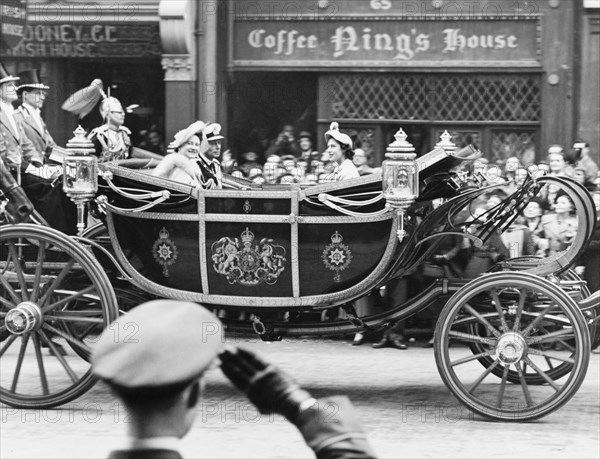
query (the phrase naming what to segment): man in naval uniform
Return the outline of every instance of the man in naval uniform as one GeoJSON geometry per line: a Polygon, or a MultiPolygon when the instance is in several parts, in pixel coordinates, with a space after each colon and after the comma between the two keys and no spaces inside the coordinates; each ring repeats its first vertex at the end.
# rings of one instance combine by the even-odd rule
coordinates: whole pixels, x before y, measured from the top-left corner
{"type": "Polygon", "coordinates": [[[200,152],[198,164],[202,173],[203,179],[202,186],[206,189],[222,189],[222,171],[219,159],[221,152],[222,139],[225,138],[220,134],[221,126],[217,123],[210,123],[203,129],[203,133],[207,141],[207,149],[200,152]]]}
{"type": "Polygon", "coordinates": [[[113,97],[105,97],[100,104],[100,113],[105,123],[101,126],[94,129],[89,133],[88,138],[93,142],[96,156],[98,156],[100,162],[105,162],[129,158],[132,146],[130,138],[131,132],[128,128],[124,126],[125,112],[119,100],[113,97]]]}
{"type": "Polygon", "coordinates": [[[20,121],[26,136],[31,142],[37,151],[43,153],[46,159],[48,158],[56,144],[48,130],[44,121],[41,116],[41,110],[44,104],[49,87],[42,82],[38,70],[33,69],[21,72],[17,75],[20,79],[17,89],[17,95],[21,96],[22,103],[15,112],[15,118],[20,121]]]}
{"type": "Polygon", "coordinates": [[[249,399],[264,414],[278,413],[283,415],[299,429],[307,443],[320,459],[369,458],[374,457],[365,435],[355,417],[351,403],[345,396],[315,400],[290,377],[252,352],[236,348],[223,350],[223,326],[219,319],[204,307],[195,303],[171,300],[154,300],[136,307],[126,315],[119,318],[100,337],[92,353],[92,372],[107,383],[116,395],[122,400],[129,415],[127,442],[123,447],[110,453],[110,459],[182,459],[179,449],[180,439],[188,433],[194,422],[203,389],[202,380],[204,373],[220,361],[222,371],[249,399]],[[135,324],[135,334],[130,333],[135,324]]]}

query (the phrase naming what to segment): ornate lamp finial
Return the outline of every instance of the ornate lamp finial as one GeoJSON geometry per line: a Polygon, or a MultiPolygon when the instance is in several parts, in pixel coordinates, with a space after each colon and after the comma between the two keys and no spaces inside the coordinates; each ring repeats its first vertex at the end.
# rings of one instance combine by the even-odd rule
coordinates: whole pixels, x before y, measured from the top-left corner
{"type": "Polygon", "coordinates": [[[440,136],[441,140],[436,144],[436,148],[441,148],[449,154],[453,154],[456,150],[456,146],[451,140],[452,138],[451,133],[450,135],[446,129],[440,136]]]}

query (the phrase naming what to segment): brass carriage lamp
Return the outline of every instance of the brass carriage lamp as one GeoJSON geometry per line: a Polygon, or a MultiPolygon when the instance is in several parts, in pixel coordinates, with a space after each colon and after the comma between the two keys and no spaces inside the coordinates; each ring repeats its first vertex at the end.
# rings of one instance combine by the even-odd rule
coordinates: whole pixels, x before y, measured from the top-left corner
{"type": "Polygon", "coordinates": [[[63,189],[68,196],[77,205],[77,226],[78,234],[81,235],[86,226],[85,217],[85,205],[95,196],[98,189],[98,180],[97,175],[98,165],[96,156],[92,154],[95,151],[93,143],[86,137],[84,130],[80,125],[74,132],[74,137],[67,142],[67,149],[70,154],[65,157],[63,164],[63,189]]]}
{"type": "Polygon", "coordinates": [[[404,216],[405,212],[414,202],[419,194],[419,187],[418,168],[415,160],[416,156],[414,146],[408,142],[406,133],[401,129],[394,135],[395,139],[388,147],[385,155],[387,159],[382,163],[383,175],[383,195],[387,202],[388,207],[396,211],[399,221],[400,227],[397,234],[400,243],[406,235],[404,228],[404,216]]]}

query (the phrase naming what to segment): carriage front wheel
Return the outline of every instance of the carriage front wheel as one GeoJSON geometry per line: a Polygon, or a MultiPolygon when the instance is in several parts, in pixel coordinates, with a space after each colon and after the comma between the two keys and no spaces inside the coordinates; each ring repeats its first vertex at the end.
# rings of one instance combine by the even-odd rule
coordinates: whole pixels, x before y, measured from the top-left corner
{"type": "Polygon", "coordinates": [[[567,403],[576,392],[585,378],[590,354],[590,338],[585,319],[574,300],[556,285],[538,276],[522,272],[500,272],[481,276],[469,282],[452,296],[441,313],[435,331],[435,359],[440,374],[446,385],[461,402],[476,413],[488,418],[501,421],[531,421],[547,415],[567,403]],[[567,363],[568,372],[558,379],[548,369],[567,363]],[[545,381],[545,385],[533,384],[525,375],[533,372],[545,381]],[[509,374],[518,374],[518,382],[510,383],[509,374]],[[473,353],[473,343],[478,351],[473,353]],[[487,362],[482,369],[481,361],[487,362]]]}
{"type": "Polygon", "coordinates": [[[62,233],[48,227],[25,224],[0,226],[0,401],[17,408],[49,408],[66,403],[80,396],[92,387],[95,381],[90,368],[89,359],[92,347],[101,331],[117,317],[117,302],[109,280],[89,249],[62,233]]]}

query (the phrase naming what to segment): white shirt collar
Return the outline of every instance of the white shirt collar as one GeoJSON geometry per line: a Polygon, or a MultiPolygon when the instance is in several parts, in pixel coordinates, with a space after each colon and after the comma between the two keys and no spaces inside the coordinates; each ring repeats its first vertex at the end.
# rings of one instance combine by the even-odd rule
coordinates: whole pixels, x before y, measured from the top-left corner
{"type": "Polygon", "coordinates": [[[7,113],[8,115],[12,115],[14,112],[14,108],[12,104],[4,101],[0,101],[0,105],[3,112],[7,113]]]}
{"type": "Polygon", "coordinates": [[[160,449],[171,450],[179,452],[180,440],[176,437],[161,437],[139,438],[133,438],[129,437],[125,445],[125,449],[129,450],[138,449],[160,449]]]}
{"type": "Polygon", "coordinates": [[[39,116],[40,114],[40,110],[32,105],[25,102],[23,102],[23,106],[26,108],[29,113],[39,116]]]}

